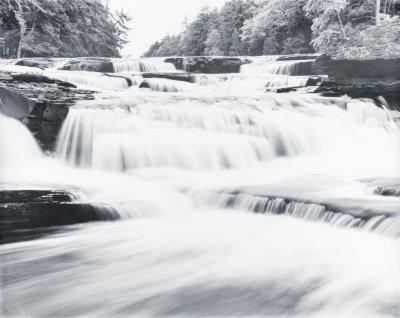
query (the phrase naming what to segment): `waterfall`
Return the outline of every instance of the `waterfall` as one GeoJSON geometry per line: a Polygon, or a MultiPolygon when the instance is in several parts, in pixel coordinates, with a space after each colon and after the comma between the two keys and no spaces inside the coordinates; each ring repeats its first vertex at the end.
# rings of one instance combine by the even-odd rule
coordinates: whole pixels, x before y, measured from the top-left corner
{"type": "MultiPolygon", "coordinates": [[[[209,106],[207,101],[197,99],[189,100],[172,97],[163,107],[153,105],[154,101],[145,102],[141,99],[137,99],[137,106],[129,108],[119,107],[113,98],[93,102],[99,104],[103,103],[100,108],[92,108],[88,106],[71,110],[62,128],[57,148],[58,157],[75,166],[106,168],[114,167],[117,171],[147,166],[170,166],[188,169],[215,169],[239,167],[231,157],[239,158],[248,155],[248,164],[283,156],[313,155],[320,152],[327,153],[334,153],[340,149],[353,147],[353,142],[347,138],[354,131],[381,144],[394,142],[396,127],[385,110],[377,108],[372,101],[337,99],[293,95],[287,94],[276,98],[273,94],[260,99],[228,99],[217,97],[213,98],[213,107],[209,106]],[[323,132],[316,136],[315,131],[323,132]],[[373,122],[368,118],[374,118],[373,122]]],[[[357,142],[359,150],[366,141],[357,142]]],[[[135,102],[132,95],[129,102],[135,102]]]]}
{"type": "MultiPolygon", "coordinates": [[[[308,80],[308,61],[289,61],[275,56],[252,58],[253,64],[244,65],[238,74],[196,74],[194,83],[158,78],[144,78],[144,72],[172,72],[175,68],[159,59],[113,59],[116,74],[74,71],[40,70],[40,74],[74,83],[79,87],[98,91],[93,100],[80,101],[71,107],[58,135],[55,154],[43,154],[23,122],[0,115],[0,189],[53,189],[78,192],[66,205],[81,204],[100,214],[100,221],[115,220],[119,221],[60,226],[36,240],[3,245],[1,253],[0,271],[3,275],[1,316],[131,316],[232,317],[236,316],[327,317],[397,317],[400,310],[398,301],[400,293],[399,250],[400,228],[400,132],[398,114],[390,109],[383,99],[378,100],[293,93],[265,93],[265,87],[304,86],[308,80]]],[[[0,203],[0,211],[9,212],[16,204],[0,203]]],[[[48,211],[58,217],[60,212],[56,204],[48,211]]],[[[26,212],[31,214],[39,209],[34,201],[35,208],[26,212]]]]}

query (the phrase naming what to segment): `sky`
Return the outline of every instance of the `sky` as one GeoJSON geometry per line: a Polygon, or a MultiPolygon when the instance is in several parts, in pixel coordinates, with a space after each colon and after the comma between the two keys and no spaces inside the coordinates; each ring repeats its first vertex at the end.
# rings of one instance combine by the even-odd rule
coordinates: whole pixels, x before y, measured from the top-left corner
{"type": "Polygon", "coordinates": [[[123,56],[139,57],[149,48],[151,44],[168,34],[176,34],[183,30],[183,22],[186,16],[191,22],[203,6],[208,6],[212,8],[222,6],[225,0],[110,0],[110,7],[115,10],[122,8],[129,13],[133,20],[130,22],[129,41],[130,41],[122,51],[123,56]]]}

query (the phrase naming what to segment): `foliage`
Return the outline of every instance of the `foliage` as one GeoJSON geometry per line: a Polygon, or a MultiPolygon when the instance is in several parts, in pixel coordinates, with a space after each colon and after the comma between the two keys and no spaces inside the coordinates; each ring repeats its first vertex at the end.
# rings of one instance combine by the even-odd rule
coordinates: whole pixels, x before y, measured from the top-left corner
{"type": "Polygon", "coordinates": [[[0,36],[5,37],[8,44],[9,55],[32,56],[65,56],[69,57],[76,56],[119,56],[119,49],[126,43],[127,23],[129,18],[123,11],[112,14],[99,1],[85,0],[7,0],[0,3],[0,18],[3,23],[0,29],[0,36]]]}
{"type": "MultiPolygon", "coordinates": [[[[381,46],[384,36],[374,40],[370,39],[369,31],[376,34],[383,30],[376,25],[376,10],[378,3],[385,26],[392,25],[385,29],[394,34],[399,33],[390,17],[400,15],[400,0],[246,0],[229,0],[219,11],[204,8],[193,22],[187,24],[185,29],[180,35],[168,38],[154,44],[144,56],[179,55],[259,55],[309,53],[314,51],[342,56],[345,49],[365,55],[367,51],[372,54],[373,46],[381,46]],[[359,38],[363,33],[364,41],[359,38]]],[[[386,40],[386,45],[396,47],[399,43],[398,37],[393,36],[386,40]]]]}

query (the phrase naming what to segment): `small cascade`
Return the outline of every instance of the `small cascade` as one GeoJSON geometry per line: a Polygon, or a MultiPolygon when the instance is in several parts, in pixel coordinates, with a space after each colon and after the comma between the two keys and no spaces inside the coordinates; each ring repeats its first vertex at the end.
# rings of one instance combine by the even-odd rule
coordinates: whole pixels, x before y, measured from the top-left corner
{"type": "Polygon", "coordinates": [[[375,102],[371,100],[367,99],[362,100],[352,99],[347,104],[347,110],[356,120],[360,124],[364,125],[368,127],[378,127],[383,129],[398,130],[398,127],[394,120],[393,113],[384,106],[380,107],[377,107],[375,102]]]}
{"type": "Polygon", "coordinates": [[[262,82],[265,88],[297,87],[301,87],[305,86],[311,74],[311,63],[315,60],[279,60],[280,56],[263,56],[259,57],[252,57],[248,58],[253,62],[241,66],[241,74],[251,76],[251,77],[258,76],[260,81],[262,82]]]}
{"type": "Polygon", "coordinates": [[[113,61],[114,71],[117,73],[127,72],[134,73],[139,73],[162,72],[176,72],[176,69],[174,65],[170,63],[166,63],[161,60],[155,59],[128,60],[122,59],[114,59],[113,61]]]}
{"type": "MultiPolygon", "coordinates": [[[[8,118],[0,113],[0,172],[10,172],[7,170],[17,169],[23,167],[28,167],[41,159],[42,155],[41,150],[29,130],[20,122],[12,118],[8,118]]],[[[1,173],[0,174],[0,183],[1,181],[1,173]]]]}
{"type": "Polygon", "coordinates": [[[310,74],[309,68],[313,60],[309,60],[305,61],[300,60],[278,61],[279,55],[274,58],[270,56],[263,56],[261,57],[252,57],[248,58],[253,62],[241,66],[241,73],[250,74],[263,74],[284,75],[291,76],[302,75],[306,75],[310,74]]]}
{"type": "Polygon", "coordinates": [[[72,108],[69,112],[68,116],[63,125],[59,135],[56,152],[57,156],[74,166],[86,167],[90,167],[92,162],[93,143],[98,136],[109,133],[124,132],[132,132],[137,131],[137,120],[128,116],[127,112],[121,109],[112,110],[102,109],[81,109],[79,110],[72,108]]]}
{"type": "Polygon", "coordinates": [[[222,134],[214,135],[197,130],[181,132],[177,130],[154,130],[139,134],[110,134],[101,137],[94,143],[92,164],[92,168],[115,171],[123,171],[133,169],[151,167],[173,167],[190,170],[207,170],[230,169],[250,166],[274,157],[274,152],[268,141],[262,138],[222,134]]]}
{"type": "Polygon", "coordinates": [[[305,86],[309,78],[308,76],[293,76],[269,74],[252,74],[238,73],[240,74],[206,75],[196,75],[195,80],[198,85],[212,89],[215,91],[226,91],[227,93],[242,92],[249,93],[264,92],[266,88],[295,87],[301,87],[305,86]]]}
{"type": "Polygon", "coordinates": [[[89,167],[119,171],[145,167],[158,167],[163,166],[197,170],[231,168],[252,164],[273,157],[275,153],[266,139],[248,136],[237,137],[229,134],[222,134],[212,135],[201,130],[193,129],[182,131],[171,126],[160,126],[158,122],[149,122],[120,109],[113,111],[108,110],[72,109],[61,131],[57,149],[58,156],[73,166],[89,167]]]}
{"type": "Polygon", "coordinates": [[[193,84],[181,81],[177,81],[165,79],[152,78],[150,79],[146,79],[145,82],[148,85],[145,85],[153,91],[160,92],[165,92],[163,93],[172,92],[174,93],[179,92],[189,92],[194,90],[193,88],[193,84]]]}
{"type": "Polygon", "coordinates": [[[400,238],[400,214],[390,216],[386,215],[375,215],[365,214],[364,218],[353,214],[351,209],[348,211],[338,211],[332,210],[322,203],[303,202],[285,198],[275,197],[264,197],[243,193],[228,193],[199,190],[191,191],[191,196],[198,205],[206,205],[228,209],[232,209],[243,210],[263,214],[285,215],[310,221],[324,222],[336,227],[355,228],[377,233],[394,238],[400,238]]]}

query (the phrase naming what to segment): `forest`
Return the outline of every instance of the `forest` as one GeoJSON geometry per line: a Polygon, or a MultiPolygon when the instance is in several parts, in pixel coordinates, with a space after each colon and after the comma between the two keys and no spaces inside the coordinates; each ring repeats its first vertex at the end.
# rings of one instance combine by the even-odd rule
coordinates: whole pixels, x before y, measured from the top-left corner
{"type": "Polygon", "coordinates": [[[2,41],[1,55],[8,57],[66,57],[89,56],[119,57],[119,51],[126,42],[128,15],[122,11],[113,13],[100,1],[88,0],[0,0],[0,37],[2,41]]]}
{"type": "Polygon", "coordinates": [[[227,2],[220,10],[204,7],[192,22],[184,21],[184,31],[177,35],[168,35],[151,46],[144,56],[167,56],[226,55],[230,56],[249,55],[296,54],[318,52],[341,57],[374,57],[397,56],[400,51],[400,0],[394,0],[232,0],[227,2]]]}

